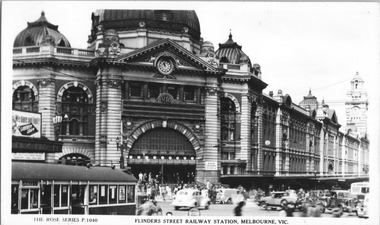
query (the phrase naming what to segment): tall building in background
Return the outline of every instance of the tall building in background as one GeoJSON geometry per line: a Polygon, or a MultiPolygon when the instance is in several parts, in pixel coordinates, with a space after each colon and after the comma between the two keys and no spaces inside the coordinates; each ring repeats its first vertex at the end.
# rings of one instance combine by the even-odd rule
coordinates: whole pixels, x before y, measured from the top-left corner
{"type": "Polygon", "coordinates": [[[346,129],[358,134],[361,137],[365,137],[367,134],[367,129],[368,107],[368,97],[367,92],[364,88],[364,81],[358,73],[358,71],[351,81],[351,88],[347,91],[345,104],[346,106],[346,117],[347,125],[346,129]]]}

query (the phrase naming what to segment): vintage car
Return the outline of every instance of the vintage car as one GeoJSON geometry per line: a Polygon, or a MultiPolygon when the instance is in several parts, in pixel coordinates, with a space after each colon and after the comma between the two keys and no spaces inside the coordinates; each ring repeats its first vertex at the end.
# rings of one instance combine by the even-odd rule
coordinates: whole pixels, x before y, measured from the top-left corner
{"type": "Polygon", "coordinates": [[[269,207],[271,207],[273,209],[279,207],[283,207],[283,206],[288,204],[288,203],[292,204],[296,204],[297,200],[298,199],[296,194],[292,192],[280,191],[270,192],[270,196],[263,197],[258,203],[258,204],[261,208],[261,209],[265,210],[269,207]]]}
{"type": "Polygon", "coordinates": [[[217,190],[216,202],[220,203],[221,204],[227,203],[228,204],[236,203],[244,200],[244,196],[243,195],[239,189],[229,189],[225,188],[227,189],[217,189],[216,192],[217,190]]]}
{"type": "Polygon", "coordinates": [[[351,194],[348,190],[332,190],[329,195],[325,195],[319,198],[319,200],[322,204],[324,207],[323,212],[326,210],[337,210],[336,215],[340,216],[345,212],[355,212],[356,210],[356,200],[351,194]]]}
{"type": "Polygon", "coordinates": [[[183,207],[189,208],[198,207],[203,207],[206,209],[208,209],[211,203],[211,199],[207,197],[203,194],[202,196],[202,192],[197,189],[183,189],[178,191],[174,199],[171,204],[172,205],[173,205],[175,210],[177,210],[183,207]]]}
{"type": "Polygon", "coordinates": [[[366,218],[370,217],[368,215],[369,196],[369,194],[365,194],[362,201],[359,202],[356,207],[356,213],[359,218],[366,218]]]}

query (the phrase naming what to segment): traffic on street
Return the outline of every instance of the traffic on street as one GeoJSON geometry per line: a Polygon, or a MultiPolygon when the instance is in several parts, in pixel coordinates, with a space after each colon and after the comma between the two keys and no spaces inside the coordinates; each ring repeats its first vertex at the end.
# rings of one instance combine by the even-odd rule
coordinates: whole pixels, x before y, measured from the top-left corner
{"type": "Polygon", "coordinates": [[[313,217],[336,218],[368,218],[367,208],[368,204],[369,182],[358,182],[352,184],[350,190],[342,190],[338,188],[327,190],[310,190],[306,191],[302,189],[296,190],[289,189],[284,191],[273,191],[266,193],[260,189],[247,191],[243,187],[233,188],[226,188],[210,189],[206,187],[200,187],[188,186],[168,194],[165,190],[159,195],[146,195],[146,199],[138,208],[138,215],[189,216],[224,216],[222,217],[237,216],[278,217],[313,217]],[[148,208],[144,213],[144,208],[148,208]]]}

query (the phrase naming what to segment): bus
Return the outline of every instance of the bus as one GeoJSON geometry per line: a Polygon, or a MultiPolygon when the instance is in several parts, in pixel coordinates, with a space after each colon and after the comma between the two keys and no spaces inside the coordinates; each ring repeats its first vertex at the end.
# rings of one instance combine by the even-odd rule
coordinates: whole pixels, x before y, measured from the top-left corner
{"type": "Polygon", "coordinates": [[[369,193],[369,186],[370,186],[369,182],[356,182],[351,184],[350,193],[353,195],[358,197],[359,200],[362,196],[363,198],[365,194],[369,193]]]}
{"type": "Polygon", "coordinates": [[[94,215],[136,215],[136,203],[135,188],[138,180],[132,175],[123,170],[112,167],[92,167],[91,165],[83,166],[78,166],[59,164],[38,163],[24,162],[12,162],[12,172],[11,214],[71,214],[94,215]]]}

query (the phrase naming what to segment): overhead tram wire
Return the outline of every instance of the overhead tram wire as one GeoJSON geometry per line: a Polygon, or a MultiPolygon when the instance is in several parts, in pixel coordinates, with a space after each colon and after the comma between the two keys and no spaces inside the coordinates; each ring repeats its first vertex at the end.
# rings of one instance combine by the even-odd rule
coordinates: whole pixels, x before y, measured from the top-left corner
{"type": "MultiPolygon", "coordinates": [[[[312,91],[315,92],[313,91],[317,92],[326,88],[342,83],[352,79],[353,78],[349,78],[342,80],[338,82],[324,86],[310,90],[312,91]]],[[[296,96],[303,95],[306,93],[304,92],[302,92],[300,93],[295,94],[292,96],[296,96]]]]}

